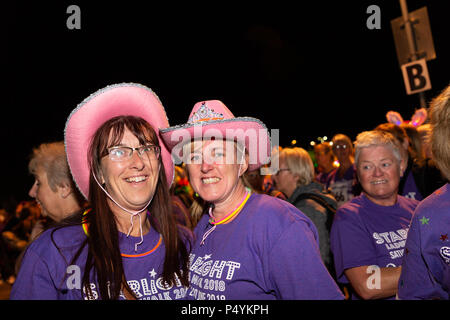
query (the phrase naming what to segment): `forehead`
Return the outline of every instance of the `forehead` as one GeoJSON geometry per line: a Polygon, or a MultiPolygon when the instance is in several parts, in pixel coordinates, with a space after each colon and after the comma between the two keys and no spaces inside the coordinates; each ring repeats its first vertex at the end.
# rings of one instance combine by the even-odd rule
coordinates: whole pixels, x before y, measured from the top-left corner
{"type": "Polygon", "coordinates": [[[365,161],[377,161],[385,159],[395,159],[395,157],[392,149],[388,146],[381,145],[379,146],[371,146],[362,148],[360,152],[360,162],[365,161]]]}
{"type": "Polygon", "coordinates": [[[348,141],[343,139],[338,139],[340,140],[336,140],[333,145],[333,146],[340,145],[349,145],[348,141]]]}
{"type": "MultiPolygon", "coordinates": [[[[125,126],[123,132],[122,136],[117,136],[114,130],[110,130],[109,135],[108,141],[108,145],[122,145],[134,144],[139,145],[140,141],[139,137],[137,136],[130,130],[125,126]]],[[[147,129],[146,128],[142,128],[142,138],[143,136],[146,141],[151,141],[151,136],[147,129]]]]}
{"type": "Polygon", "coordinates": [[[235,144],[233,141],[223,140],[195,140],[185,145],[184,149],[189,152],[198,152],[206,150],[209,150],[218,148],[223,149],[231,148],[235,148],[235,144]]]}

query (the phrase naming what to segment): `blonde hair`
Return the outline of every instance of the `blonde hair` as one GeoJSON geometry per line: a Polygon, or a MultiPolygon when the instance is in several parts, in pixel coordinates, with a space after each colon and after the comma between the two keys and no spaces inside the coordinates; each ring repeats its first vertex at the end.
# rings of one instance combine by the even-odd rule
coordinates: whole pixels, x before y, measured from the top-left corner
{"type": "Polygon", "coordinates": [[[448,86],[436,97],[432,101],[430,105],[431,120],[430,121],[432,129],[431,138],[431,148],[433,159],[436,163],[437,166],[445,177],[450,180],[450,143],[449,145],[450,137],[450,86],[448,86]]]}
{"type": "Polygon", "coordinates": [[[284,148],[280,153],[279,157],[285,162],[291,173],[298,176],[299,178],[296,185],[307,185],[311,183],[314,179],[314,166],[311,158],[308,152],[302,148],[296,147],[294,148],[284,148]]]}
{"type": "Polygon", "coordinates": [[[34,148],[28,166],[29,172],[35,175],[38,168],[42,168],[46,172],[48,183],[52,191],[56,192],[57,186],[68,185],[72,186],[72,180],[67,162],[64,144],[63,142],[54,142],[50,143],[43,143],[38,148],[34,148]]]}
{"type": "Polygon", "coordinates": [[[400,163],[402,160],[402,150],[398,140],[390,132],[381,130],[374,130],[370,131],[365,131],[358,134],[355,143],[355,164],[357,168],[361,151],[364,148],[378,146],[385,146],[391,148],[392,151],[395,157],[400,163]]]}

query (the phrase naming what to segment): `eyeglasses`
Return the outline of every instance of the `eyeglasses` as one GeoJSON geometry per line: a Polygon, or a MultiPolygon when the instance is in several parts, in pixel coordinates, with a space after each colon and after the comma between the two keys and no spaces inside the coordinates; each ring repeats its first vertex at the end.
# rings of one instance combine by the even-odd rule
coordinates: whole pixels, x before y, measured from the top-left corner
{"type": "Polygon", "coordinates": [[[160,153],[160,146],[152,145],[148,145],[142,146],[134,148],[130,147],[123,146],[119,146],[108,148],[108,153],[110,160],[115,161],[122,161],[126,160],[131,159],[134,150],[136,150],[141,157],[145,153],[149,159],[159,159],[160,153]]]}

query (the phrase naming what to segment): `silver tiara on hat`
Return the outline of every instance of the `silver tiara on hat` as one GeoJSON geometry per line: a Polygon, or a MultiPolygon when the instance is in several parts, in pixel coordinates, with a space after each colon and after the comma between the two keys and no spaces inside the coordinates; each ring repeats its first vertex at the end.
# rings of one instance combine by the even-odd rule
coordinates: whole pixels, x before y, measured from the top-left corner
{"type": "Polygon", "coordinates": [[[203,102],[203,103],[197,111],[193,113],[193,115],[188,119],[188,123],[194,123],[204,121],[216,120],[220,120],[224,118],[224,116],[222,113],[218,113],[211,109],[206,106],[206,102],[203,102]]]}

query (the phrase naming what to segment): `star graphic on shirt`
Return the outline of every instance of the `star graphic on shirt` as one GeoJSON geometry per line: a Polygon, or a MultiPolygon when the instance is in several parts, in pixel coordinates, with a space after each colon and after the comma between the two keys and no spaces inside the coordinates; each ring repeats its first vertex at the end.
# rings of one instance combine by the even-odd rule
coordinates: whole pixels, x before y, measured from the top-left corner
{"type": "Polygon", "coordinates": [[[448,234],[443,234],[440,236],[440,240],[442,241],[444,241],[448,240],[448,234]]]}
{"type": "Polygon", "coordinates": [[[210,257],[211,259],[211,254],[207,255],[206,255],[202,258],[205,260],[209,259],[210,257]]]}
{"type": "Polygon", "coordinates": [[[154,278],[156,275],[156,271],[155,273],[154,267],[149,273],[152,278],[154,278]]]}
{"type": "Polygon", "coordinates": [[[421,220],[420,218],[419,220],[419,222],[420,220],[422,225],[426,224],[428,225],[430,219],[425,217],[424,215],[421,220]]]}

